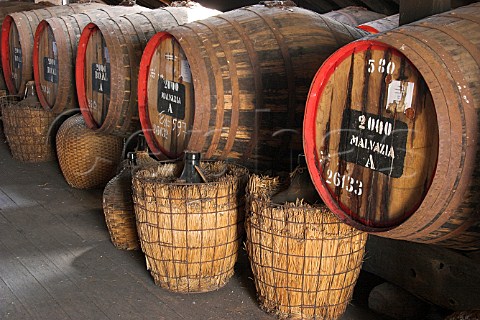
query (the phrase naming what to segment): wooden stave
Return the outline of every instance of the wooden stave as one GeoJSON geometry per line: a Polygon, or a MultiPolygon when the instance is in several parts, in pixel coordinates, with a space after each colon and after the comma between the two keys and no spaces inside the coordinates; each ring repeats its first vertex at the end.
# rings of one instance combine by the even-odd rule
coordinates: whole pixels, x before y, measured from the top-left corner
{"type": "MultiPolygon", "coordinates": [[[[453,131],[451,137],[460,136],[456,139],[461,143],[463,149],[456,152],[454,146],[450,146],[452,154],[456,156],[454,160],[458,162],[457,167],[451,168],[449,174],[453,183],[449,189],[444,186],[443,190],[449,191],[440,194],[449,194],[448,199],[438,198],[432,201],[432,205],[426,204],[424,209],[441,212],[451,212],[440,216],[437,214],[435,223],[430,221],[418,232],[412,232],[412,228],[418,227],[414,221],[408,221],[398,228],[385,234],[389,237],[400,237],[410,240],[420,241],[424,243],[433,243],[460,249],[480,248],[480,238],[478,232],[480,221],[479,210],[480,206],[479,201],[475,199],[475,189],[479,189],[472,177],[479,175],[480,169],[476,164],[478,160],[478,137],[478,109],[480,109],[480,90],[469,90],[468,86],[462,90],[463,96],[458,90],[458,85],[464,81],[471,84],[463,78],[473,78],[477,77],[475,82],[479,82],[478,71],[480,64],[480,51],[478,47],[464,48],[467,53],[471,48],[477,54],[469,61],[475,61],[477,68],[477,73],[467,70],[463,64],[455,64],[446,50],[442,52],[442,43],[438,45],[429,40],[429,45],[434,53],[449,69],[447,73],[439,75],[441,68],[435,69],[437,76],[442,76],[444,81],[439,81],[444,93],[448,88],[450,92],[449,96],[457,99],[459,113],[450,114],[450,120],[458,125],[452,125],[453,131]],[[459,126],[463,128],[463,134],[468,140],[462,143],[462,138],[456,130],[459,126]],[[478,231],[468,238],[465,232],[469,229],[478,231]],[[464,99],[474,103],[465,104],[464,99]],[[458,82],[453,83],[452,78],[458,82]]],[[[471,31],[479,30],[480,21],[479,17],[480,9],[479,3],[454,10],[448,13],[437,15],[437,17],[446,17],[446,20],[454,19],[455,15],[470,15],[474,9],[476,13],[475,22],[469,21],[478,26],[471,31]]],[[[458,44],[462,45],[461,39],[462,35],[454,30],[446,30],[443,23],[436,24],[432,17],[413,24],[421,28],[430,28],[434,32],[453,32],[454,39],[458,44]]],[[[452,143],[445,141],[446,147],[452,143]]],[[[449,107],[446,111],[452,111],[449,107]]],[[[448,159],[451,163],[452,157],[448,159]]],[[[478,34],[475,40],[479,39],[478,34]]],[[[390,45],[397,45],[395,42],[390,45]]]]}
{"type": "MultiPolygon", "coordinates": [[[[82,114],[88,127],[95,131],[122,136],[128,136],[140,129],[137,102],[137,81],[139,66],[143,50],[148,42],[155,34],[175,25],[188,22],[192,19],[187,13],[196,10],[202,10],[202,7],[195,6],[191,7],[169,7],[125,16],[120,18],[110,19],[110,26],[103,22],[99,22],[87,25],[80,38],[83,45],[78,52],[76,63],[76,81],[78,100],[82,114]],[[115,98],[111,100],[110,105],[117,109],[120,105],[119,110],[115,110],[116,113],[110,112],[111,107],[101,126],[95,121],[89,109],[86,97],[85,81],[83,71],[85,67],[85,52],[89,37],[95,28],[106,34],[126,31],[136,35],[137,43],[124,40],[127,51],[111,61],[129,61],[128,65],[131,70],[128,75],[131,80],[129,85],[120,85],[125,79],[127,75],[111,73],[111,80],[119,83],[118,87],[123,88],[128,87],[129,90],[122,90],[123,94],[116,92],[115,98]],[[139,21],[144,24],[143,30],[134,27],[139,23],[134,21],[139,21]],[[85,31],[88,27],[90,31],[85,31]],[[115,99],[117,103],[112,103],[115,99]]],[[[219,11],[203,8],[205,14],[219,14],[219,11]]],[[[115,48],[109,37],[104,37],[111,47],[115,48]]],[[[127,69],[119,64],[115,69],[120,70],[127,69]]]]}
{"type": "MultiPolygon", "coordinates": [[[[399,50],[415,65],[427,83],[433,96],[438,119],[440,136],[438,161],[431,186],[416,212],[407,220],[390,230],[360,224],[349,217],[349,213],[343,210],[334,199],[327,196],[323,199],[342,220],[360,229],[375,233],[380,236],[403,240],[433,244],[465,250],[480,248],[480,219],[478,211],[480,206],[474,192],[478,187],[472,178],[480,175],[480,168],[474,164],[479,161],[476,157],[478,144],[474,142],[478,135],[478,117],[474,108],[480,109],[480,92],[473,92],[466,87],[465,99],[472,103],[464,103],[457,87],[462,82],[461,75],[475,79],[475,71],[466,70],[465,66],[452,63],[451,53],[442,48],[443,44],[462,43],[449,35],[462,36],[457,31],[447,28],[447,21],[456,19],[459,24],[480,24],[478,16],[470,21],[461,20],[462,16],[474,16],[470,10],[480,11],[480,5],[476,4],[431,17],[376,36],[371,36],[350,45],[354,47],[364,42],[369,41],[399,50]],[[427,38],[424,31],[443,36],[438,39],[427,38]],[[471,141],[468,145],[461,137],[469,137],[471,141]],[[447,101],[449,97],[452,101],[452,108],[447,101]],[[463,132],[457,132],[455,128],[462,128],[463,132]],[[429,67],[427,63],[432,63],[434,67],[429,67]]],[[[310,131],[312,127],[311,119],[313,115],[309,114],[307,105],[304,133],[304,144],[309,170],[319,193],[325,190],[315,168],[315,159],[309,152],[313,149],[310,131]]],[[[470,43],[468,48],[463,48],[464,55],[471,51],[470,62],[475,63],[477,71],[480,65],[480,50],[470,43]]],[[[311,88],[311,94],[314,89],[315,80],[311,88]]]]}
{"type": "MultiPolygon", "coordinates": [[[[45,2],[41,4],[37,4],[29,2],[10,1],[6,2],[0,2],[0,25],[6,16],[11,13],[36,9],[38,9],[49,5],[49,3],[45,2]]],[[[7,88],[5,82],[3,73],[3,69],[0,62],[0,90],[6,90],[7,88]]]]}
{"type": "MultiPolygon", "coordinates": [[[[254,39],[248,39],[248,30],[240,25],[242,20],[236,15],[248,14],[252,17],[261,16],[263,10],[277,10],[269,8],[266,9],[261,5],[244,8],[226,13],[222,15],[168,30],[168,34],[184,43],[183,48],[189,61],[193,77],[198,85],[195,91],[196,114],[191,132],[210,132],[209,122],[213,121],[217,129],[222,129],[222,119],[215,120],[216,115],[211,113],[213,109],[224,109],[219,102],[216,106],[211,94],[215,89],[206,89],[206,87],[215,88],[222,85],[217,83],[219,79],[215,79],[215,74],[218,74],[220,63],[216,61],[211,61],[207,59],[210,55],[207,48],[202,47],[201,37],[193,36],[196,32],[209,35],[202,39],[212,39],[212,31],[213,23],[209,20],[221,19],[236,26],[240,30],[238,39],[247,44],[253,44],[254,39]],[[190,48],[201,51],[197,54],[193,54],[194,50],[190,48]],[[198,27],[200,31],[192,30],[198,27]],[[208,72],[213,68],[214,72],[208,72]],[[203,101],[200,105],[197,101],[203,101]],[[201,111],[199,116],[197,110],[201,111]],[[213,63],[217,64],[215,68],[213,63]]],[[[262,170],[273,165],[282,170],[290,170],[296,160],[290,159],[280,165],[270,156],[262,158],[252,158],[253,148],[257,143],[255,134],[249,142],[235,144],[236,126],[228,124],[234,129],[228,132],[229,139],[227,141],[218,134],[206,138],[199,134],[191,136],[188,144],[185,149],[203,152],[205,157],[221,159],[230,158],[238,161],[254,170],[262,170]],[[257,167],[256,160],[264,162],[257,167]],[[217,146],[221,149],[224,151],[216,150],[217,146]],[[241,150],[233,155],[235,150],[241,150]]],[[[150,148],[155,154],[166,155],[172,158],[179,156],[162,149],[151,134],[152,127],[146,114],[147,103],[146,98],[147,68],[149,56],[144,55],[141,67],[139,85],[139,109],[141,116],[142,128],[150,148]]],[[[331,37],[337,36],[338,46],[342,43],[347,43],[364,35],[360,30],[343,25],[333,20],[301,8],[293,8],[289,11],[311,16],[302,16],[303,19],[311,20],[333,29],[337,33],[331,37]]],[[[295,127],[301,131],[301,122],[303,118],[303,107],[310,82],[313,78],[306,76],[307,80],[302,84],[306,86],[304,98],[301,94],[295,95],[295,79],[290,79],[287,103],[283,100],[282,109],[288,104],[293,106],[289,109],[283,111],[288,119],[298,118],[290,121],[296,122],[295,127]],[[294,109],[301,109],[301,118],[298,122],[299,113],[294,109]]],[[[251,93],[259,103],[257,109],[262,109],[266,102],[271,108],[273,103],[265,100],[275,100],[272,94],[268,95],[264,91],[272,88],[265,88],[260,73],[253,73],[252,78],[256,84],[251,93]]],[[[253,47],[243,47],[244,54],[250,54],[250,63],[258,67],[266,61],[259,58],[253,47]]],[[[318,68],[321,63],[332,52],[328,52],[322,47],[324,57],[314,62],[318,68]]],[[[242,101],[246,95],[236,92],[237,97],[227,99],[231,100],[242,101]]],[[[283,59],[289,56],[288,48],[283,48],[283,59]]],[[[283,69],[291,69],[287,73],[292,73],[292,66],[281,65],[283,69]]],[[[276,36],[281,39],[288,36],[279,32],[276,36]]],[[[277,30],[281,29],[279,25],[274,25],[269,27],[277,30]]],[[[267,143],[260,139],[260,143],[265,147],[267,143]]],[[[237,124],[241,115],[237,115],[235,120],[237,124]]],[[[295,151],[301,152],[301,141],[300,145],[295,151]]],[[[334,51],[339,47],[327,49],[334,51]]],[[[145,52],[154,50],[146,48],[145,52]]],[[[285,10],[279,10],[280,15],[285,10]]],[[[216,31],[215,38],[220,33],[216,31]]],[[[309,72],[303,70],[297,73],[309,72]]],[[[256,110],[249,100],[253,110],[256,110]]],[[[263,156],[258,152],[256,156],[263,156]]],[[[231,74],[236,73],[230,69],[231,74]]],[[[316,30],[319,34],[320,27],[316,30]]],[[[316,39],[321,39],[318,34],[316,39]]],[[[295,78],[299,82],[300,77],[295,78]]],[[[252,128],[255,123],[251,122],[252,128]]],[[[309,59],[313,59],[310,54],[309,59]]],[[[228,61],[232,61],[230,56],[228,61]]],[[[267,16],[266,20],[271,18],[267,16]]],[[[229,87],[233,87],[232,83],[229,87]]]]}
{"type": "Polygon", "coordinates": [[[386,16],[382,14],[372,11],[367,10],[362,7],[351,6],[326,13],[324,15],[337,21],[355,27],[361,24],[376,20],[385,18],[386,16]]]}
{"type": "Polygon", "coordinates": [[[368,0],[353,1],[349,0],[348,1],[342,0],[325,1],[311,0],[297,0],[296,3],[300,6],[304,7],[308,9],[316,11],[320,13],[325,13],[332,10],[337,10],[344,7],[353,6],[362,6],[370,10],[381,13],[387,15],[391,15],[399,12],[399,1],[397,0],[380,1],[368,0]]]}
{"type": "Polygon", "coordinates": [[[368,32],[372,34],[374,34],[386,31],[391,30],[398,27],[399,25],[399,14],[395,14],[384,18],[364,23],[361,24],[357,26],[359,28],[368,32]]]}
{"type": "Polygon", "coordinates": [[[2,24],[2,41],[1,46],[2,66],[6,73],[5,78],[6,84],[10,94],[23,94],[26,82],[33,79],[33,48],[34,34],[37,27],[41,20],[57,16],[79,13],[98,8],[105,7],[105,5],[94,3],[86,4],[75,4],[60,6],[54,6],[49,8],[39,9],[28,11],[14,13],[7,15],[2,24]],[[20,46],[22,50],[22,60],[21,83],[18,88],[11,80],[11,74],[9,50],[9,35],[12,24],[16,24],[20,38],[20,46]],[[23,27],[18,28],[18,24],[23,27]]]}
{"type": "Polygon", "coordinates": [[[70,15],[49,18],[41,21],[36,30],[34,38],[33,59],[34,69],[34,77],[39,100],[41,104],[45,109],[56,113],[60,113],[66,108],[77,108],[78,106],[75,85],[67,80],[74,80],[75,68],[75,62],[78,40],[84,27],[90,22],[102,19],[106,19],[120,15],[129,14],[129,12],[125,13],[125,9],[133,13],[147,10],[149,9],[137,6],[133,7],[119,7],[108,7],[96,9],[86,12],[70,15]],[[39,55],[39,39],[46,28],[50,28],[57,43],[61,41],[65,45],[57,45],[58,50],[62,50],[64,54],[58,56],[64,57],[62,61],[59,60],[59,72],[58,77],[66,81],[59,81],[58,91],[53,104],[49,104],[42,90],[40,81],[41,77],[39,63],[40,56],[39,55]]]}

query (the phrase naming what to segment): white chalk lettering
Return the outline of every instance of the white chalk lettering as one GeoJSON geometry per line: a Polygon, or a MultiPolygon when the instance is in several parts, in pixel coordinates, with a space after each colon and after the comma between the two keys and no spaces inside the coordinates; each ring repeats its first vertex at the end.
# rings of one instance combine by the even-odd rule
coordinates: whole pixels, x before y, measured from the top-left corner
{"type": "Polygon", "coordinates": [[[395,158],[395,152],[393,146],[392,146],[375,141],[353,135],[352,136],[350,140],[350,145],[352,145],[356,147],[366,149],[378,154],[380,154],[386,157],[393,159],[395,158]]]}
{"type": "MultiPolygon", "coordinates": [[[[164,100],[175,103],[176,104],[181,104],[182,102],[180,97],[178,96],[163,92],[161,92],[161,98],[164,100]]],[[[169,110],[171,108],[171,104],[170,106],[169,110]]]]}
{"type": "Polygon", "coordinates": [[[47,66],[47,74],[56,75],[57,75],[57,73],[56,69],[49,66],[47,66]]]}
{"type": "Polygon", "coordinates": [[[330,169],[329,168],[326,172],[325,182],[336,187],[340,187],[350,193],[354,192],[353,193],[357,195],[362,195],[363,191],[362,188],[363,184],[362,181],[357,180],[352,177],[348,175],[343,175],[338,172],[335,172],[330,169]]]}
{"type": "Polygon", "coordinates": [[[366,164],[365,163],[365,167],[369,168],[373,170],[375,170],[375,164],[374,166],[373,156],[370,154],[366,164]]]}

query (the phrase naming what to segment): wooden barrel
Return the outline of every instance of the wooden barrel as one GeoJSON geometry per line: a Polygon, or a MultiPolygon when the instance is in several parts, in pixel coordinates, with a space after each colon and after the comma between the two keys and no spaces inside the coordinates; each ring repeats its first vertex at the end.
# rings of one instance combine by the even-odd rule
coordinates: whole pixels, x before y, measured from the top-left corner
{"type": "Polygon", "coordinates": [[[386,31],[391,30],[398,27],[399,25],[399,14],[395,14],[387,17],[368,22],[363,23],[357,26],[357,27],[370,33],[373,34],[386,31]]]}
{"type": "Polygon", "coordinates": [[[150,12],[144,12],[91,23],[84,28],[79,41],[76,64],[76,83],[78,100],[82,114],[88,127],[96,131],[123,136],[127,136],[140,128],[137,104],[137,85],[138,71],[143,49],[150,38],[158,32],[163,31],[167,28],[216,14],[221,12],[208,9],[197,4],[181,7],[168,7],[154,10],[150,12]]]}
{"type": "Polygon", "coordinates": [[[304,130],[304,147],[310,174],[315,185],[326,204],[344,221],[362,230],[378,233],[382,236],[425,243],[432,243],[463,249],[480,248],[480,200],[479,193],[480,157],[479,146],[480,136],[478,127],[480,103],[480,4],[476,3],[354,42],[340,49],[327,60],[319,70],[311,86],[305,113],[304,130]]]}
{"type": "MultiPolygon", "coordinates": [[[[147,8],[154,9],[170,5],[173,2],[170,0],[136,0],[136,4],[147,8]]],[[[104,2],[110,5],[119,5],[124,0],[104,0],[104,2]]]]}
{"type": "Polygon", "coordinates": [[[166,33],[157,34],[146,47],[142,59],[139,76],[139,112],[143,130],[151,151],[158,155],[176,158],[186,149],[203,153],[206,158],[220,159],[229,158],[235,159],[252,170],[270,168],[290,170],[296,161],[296,154],[302,152],[301,136],[304,107],[309,86],[317,69],[327,57],[340,47],[364,35],[362,30],[350,27],[308,10],[296,7],[272,7],[273,2],[246,7],[186,25],[173,28],[166,33]]]}
{"type": "MultiPolygon", "coordinates": [[[[25,11],[47,7],[50,5],[48,2],[44,2],[37,4],[29,2],[11,1],[4,2],[0,2],[0,25],[7,15],[16,12],[25,11]]],[[[7,92],[6,91],[7,87],[6,86],[3,73],[3,69],[0,63],[0,90],[7,92]]],[[[1,38],[1,33],[0,36],[1,38]]],[[[0,42],[1,44],[1,39],[0,42]]]]}
{"type": "Polygon", "coordinates": [[[125,7],[121,6],[101,8],[82,13],[50,18],[41,21],[36,30],[34,39],[33,56],[33,70],[39,101],[44,109],[58,113],[62,112],[65,108],[74,108],[78,107],[75,86],[74,74],[75,60],[77,50],[78,40],[83,29],[88,23],[119,16],[149,10],[149,9],[139,6],[125,7]]]}
{"type": "Polygon", "coordinates": [[[337,10],[345,7],[352,6],[359,6],[364,7],[372,11],[387,15],[391,15],[399,12],[399,0],[384,0],[380,1],[362,0],[296,0],[297,5],[321,13],[325,13],[332,10],[337,10]]]}
{"type": "Polygon", "coordinates": [[[22,94],[25,89],[26,82],[33,80],[33,72],[32,55],[34,38],[34,34],[37,27],[41,20],[52,17],[78,13],[98,8],[105,7],[105,5],[92,3],[86,4],[77,4],[58,6],[47,8],[13,13],[6,16],[2,24],[1,41],[1,57],[5,80],[8,90],[12,94],[22,94]]]}
{"type": "Polygon", "coordinates": [[[373,11],[370,11],[363,7],[351,6],[326,13],[324,15],[337,21],[348,25],[355,26],[355,27],[363,23],[384,18],[385,18],[385,15],[377,13],[373,11]]]}

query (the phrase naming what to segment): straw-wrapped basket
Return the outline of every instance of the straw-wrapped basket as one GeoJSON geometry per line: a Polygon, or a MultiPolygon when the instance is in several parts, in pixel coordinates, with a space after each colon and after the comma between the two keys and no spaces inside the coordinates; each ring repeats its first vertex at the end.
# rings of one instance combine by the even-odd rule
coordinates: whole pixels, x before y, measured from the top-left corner
{"type": "Polygon", "coordinates": [[[281,317],[289,317],[327,319],[337,319],[344,313],[352,295],[362,264],[367,235],[343,223],[322,205],[314,207],[300,202],[277,205],[272,203],[270,197],[278,191],[279,185],[278,179],[253,175],[250,179],[247,189],[248,208],[245,226],[247,234],[246,246],[254,276],[257,293],[262,308],[281,317]]]}
{"type": "Polygon", "coordinates": [[[52,146],[52,142],[49,136],[49,130],[52,124],[55,119],[55,115],[44,110],[36,99],[32,97],[21,101],[17,98],[13,96],[0,97],[1,112],[3,121],[4,132],[13,157],[18,160],[25,162],[39,162],[50,161],[55,158],[54,150],[52,146]]]}
{"type": "Polygon", "coordinates": [[[119,249],[134,250],[140,248],[136,225],[132,194],[132,171],[158,162],[148,156],[148,152],[136,152],[137,165],[133,166],[127,162],[124,163],[123,168],[118,175],[108,182],[104,190],[103,197],[103,206],[106,224],[113,244],[119,249]]]}
{"type": "Polygon", "coordinates": [[[81,115],[75,115],[66,120],[61,126],[58,131],[56,139],[57,147],[57,153],[60,167],[65,179],[70,186],[81,189],[85,189],[103,186],[115,175],[116,169],[121,160],[122,149],[123,145],[123,139],[115,136],[97,133],[92,130],[87,128],[81,115]]]}
{"type": "Polygon", "coordinates": [[[174,163],[163,164],[156,167],[138,171],[134,174],[133,181],[134,201],[138,232],[142,249],[145,254],[147,266],[150,270],[156,284],[171,291],[184,293],[203,292],[215,290],[225,285],[234,272],[234,268],[243,233],[244,205],[244,192],[249,173],[245,168],[222,162],[202,162],[201,167],[209,183],[187,184],[175,183],[181,165],[174,163]]]}

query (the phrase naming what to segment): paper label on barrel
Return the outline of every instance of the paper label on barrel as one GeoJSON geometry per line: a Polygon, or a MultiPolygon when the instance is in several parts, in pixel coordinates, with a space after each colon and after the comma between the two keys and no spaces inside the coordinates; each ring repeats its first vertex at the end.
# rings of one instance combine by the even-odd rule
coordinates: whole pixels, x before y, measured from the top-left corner
{"type": "Polygon", "coordinates": [[[22,49],[20,48],[14,47],[14,57],[13,55],[14,61],[14,68],[19,69],[23,68],[22,67],[22,49]]]}
{"type": "Polygon", "coordinates": [[[191,71],[190,66],[187,60],[183,59],[181,61],[181,76],[183,81],[186,82],[191,83],[192,81],[191,71]]]}
{"type": "Polygon", "coordinates": [[[386,108],[392,112],[396,112],[405,113],[407,109],[412,107],[413,94],[414,88],[414,83],[405,81],[394,80],[388,84],[387,101],[386,108]]]}
{"type": "Polygon", "coordinates": [[[158,83],[158,90],[157,109],[159,113],[163,113],[178,119],[185,120],[185,86],[180,83],[168,80],[164,80],[163,78],[159,78],[158,83]]]}
{"type": "Polygon", "coordinates": [[[92,89],[97,92],[105,94],[110,94],[110,64],[108,63],[105,65],[94,63],[92,65],[92,89]]]}
{"type": "Polygon", "coordinates": [[[44,77],[45,81],[51,82],[54,83],[58,83],[58,60],[54,58],[45,57],[43,58],[44,72],[44,77]]]}
{"type": "Polygon", "coordinates": [[[406,145],[408,133],[408,128],[407,124],[401,121],[387,118],[355,110],[348,109],[343,112],[340,149],[340,158],[348,162],[354,163],[395,178],[401,177],[403,173],[406,150],[406,145]]]}

